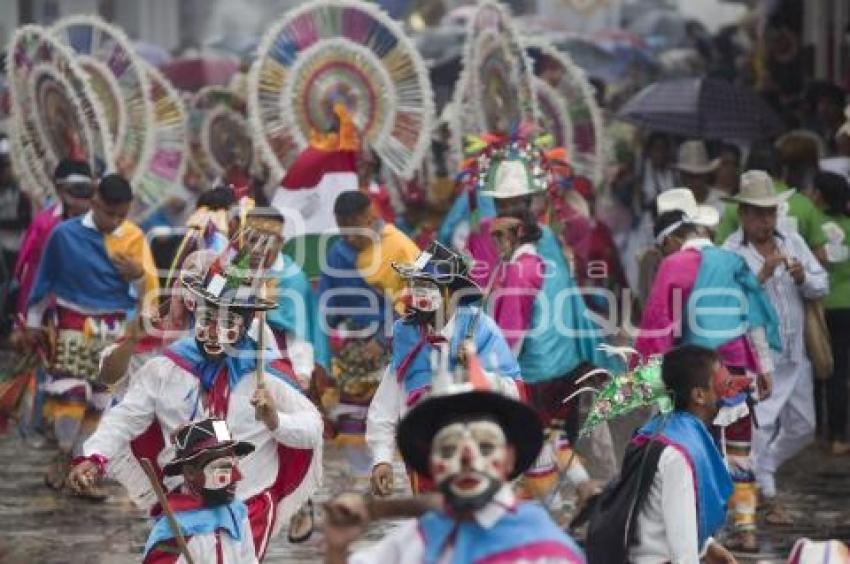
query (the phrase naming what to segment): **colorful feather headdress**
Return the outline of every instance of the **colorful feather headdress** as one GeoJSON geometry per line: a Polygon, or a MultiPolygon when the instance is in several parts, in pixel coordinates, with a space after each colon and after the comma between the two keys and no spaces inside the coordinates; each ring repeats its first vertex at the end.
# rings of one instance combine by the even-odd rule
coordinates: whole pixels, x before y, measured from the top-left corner
{"type": "MultiPolygon", "coordinates": [[[[579,385],[600,374],[607,374],[610,378],[600,387],[586,386],[579,389],[566,399],[565,403],[586,392],[593,392],[593,401],[588,415],[579,433],[581,437],[586,436],[601,423],[621,417],[639,408],[657,406],[663,414],[672,410],[672,402],[661,377],[662,356],[654,355],[622,374],[614,375],[605,370],[600,369],[591,371],[577,380],[575,384],[579,385]]],[[[628,347],[613,347],[606,344],[599,347],[610,355],[619,355],[623,360],[625,365],[629,366],[629,358],[639,353],[628,347]]]]}
{"type": "Polygon", "coordinates": [[[486,133],[479,136],[471,136],[467,138],[466,153],[469,158],[463,163],[463,169],[457,180],[462,192],[465,192],[470,199],[470,207],[473,225],[477,225],[477,195],[481,193],[492,193],[497,191],[498,168],[505,163],[519,163],[524,167],[527,178],[528,195],[545,191],[562,175],[570,170],[565,149],[561,147],[553,148],[553,136],[547,133],[538,133],[535,124],[525,122],[514,127],[508,134],[486,133]]]}

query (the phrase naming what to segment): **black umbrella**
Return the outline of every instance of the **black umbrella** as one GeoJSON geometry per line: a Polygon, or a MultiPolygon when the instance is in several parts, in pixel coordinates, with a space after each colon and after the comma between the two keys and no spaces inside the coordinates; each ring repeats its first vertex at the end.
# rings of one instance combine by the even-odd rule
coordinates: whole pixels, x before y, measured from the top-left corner
{"type": "Polygon", "coordinates": [[[782,124],[778,117],[753,90],[714,78],[688,78],[657,82],[645,88],[628,101],[618,113],[619,118],[643,128],[691,138],[740,140],[745,141],[774,137],[783,130],[782,124]]]}

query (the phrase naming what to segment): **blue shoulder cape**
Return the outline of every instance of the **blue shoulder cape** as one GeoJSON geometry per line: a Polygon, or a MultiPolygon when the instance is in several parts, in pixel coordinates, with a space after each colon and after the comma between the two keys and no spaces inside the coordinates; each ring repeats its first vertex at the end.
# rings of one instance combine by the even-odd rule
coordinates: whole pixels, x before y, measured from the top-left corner
{"type": "Polygon", "coordinates": [[[312,343],[315,361],[328,371],[330,366],[330,350],[327,336],[322,330],[322,325],[319,319],[317,299],[305,274],[291,257],[282,254],[282,269],[271,272],[276,278],[278,306],[266,314],[266,321],[274,329],[292,332],[301,340],[312,343]]]}
{"type": "Polygon", "coordinates": [[[726,517],[727,502],[733,491],[733,482],[721,454],[703,422],[693,415],[684,411],[675,411],[665,415],[657,415],[639,429],[633,442],[639,442],[649,440],[660,440],[675,448],[685,456],[694,473],[697,505],[699,547],[702,547],[707,539],[714,534],[725,523],[726,517]]]}
{"type": "Polygon", "coordinates": [[[431,511],[419,519],[419,529],[424,541],[426,564],[436,564],[450,543],[453,551],[451,564],[474,564],[487,561],[516,562],[556,561],[582,564],[586,561],[583,552],[571,538],[555,525],[548,513],[537,502],[524,502],[510,510],[489,529],[485,529],[474,520],[458,521],[440,511],[431,511]]]}
{"type": "MultiPolygon", "coordinates": [[[[184,536],[190,536],[211,533],[217,530],[223,530],[237,541],[241,540],[244,533],[243,526],[248,514],[246,505],[241,500],[235,500],[228,504],[215,507],[206,507],[192,510],[175,512],[175,517],[184,536]]],[[[169,540],[175,537],[168,520],[165,516],[160,516],[156,521],[144,548],[144,556],[160,542],[169,540]]]]}
{"type": "MultiPolygon", "coordinates": [[[[477,353],[483,369],[501,376],[516,379],[520,378],[520,368],[500,329],[491,317],[482,312],[478,319],[474,336],[477,353]]],[[[419,325],[405,320],[398,320],[394,323],[391,368],[396,373],[408,355],[412,353],[423,338],[419,325]]],[[[401,376],[403,389],[409,394],[429,386],[433,372],[430,358],[433,346],[425,342],[418,350],[408,365],[406,373],[401,376]]],[[[471,306],[462,306],[455,312],[453,333],[449,341],[450,351],[449,369],[454,370],[456,363],[458,350],[479,308],[471,306]]]]}
{"type": "MultiPolygon", "coordinates": [[[[256,359],[257,344],[246,335],[239,342],[234,345],[234,354],[229,354],[215,361],[208,360],[199,349],[196,340],[192,337],[185,337],[171,344],[163,354],[181,367],[194,375],[199,379],[204,390],[209,392],[214,382],[215,378],[224,366],[227,370],[230,388],[234,387],[246,376],[254,374],[257,368],[256,359]]],[[[274,366],[274,361],[279,358],[277,352],[270,348],[265,350],[264,359],[265,363],[264,368],[265,372],[279,378],[297,390],[301,391],[299,387],[274,366]]]]}
{"type": "Polygon", "coordinates": [[[701,260],[695,283],[688,300],[687,308],[691,321],[685,324],[684,342],[714,349],[744,334],[752,327],[764,327],[769,345],[775,350],[781,350],[782,346],[777,315],[756,277],[742,257],[730,251],[712,246],[701,248],[701,260]],[[694,332],[694,327],[701,329],[694,332]]]}
{"type": "Polygon", "coordinates": [[[584,362],[615,372],[621,371],[623,367],[617,358],[607,355],[598,348],[604,341],[603,329],[590,317],[591,313],[574,279],[555,235],[548,226],[542,226],[542,236],[535,246],[547,269],[543,286],[535,301],[532,316],[532,332],[524,339],[519,359],[524,381],[532,383],[544,381],[566,375],[584,362]]]}

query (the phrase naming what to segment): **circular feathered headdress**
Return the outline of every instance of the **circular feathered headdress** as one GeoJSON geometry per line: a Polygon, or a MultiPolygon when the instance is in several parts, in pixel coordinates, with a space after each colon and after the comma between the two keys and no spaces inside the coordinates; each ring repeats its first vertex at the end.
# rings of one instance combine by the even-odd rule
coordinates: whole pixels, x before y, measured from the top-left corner
{"type": "MultiPolygon", "coordinates": [[[[560,79],[557,85],[551,86],[553,93],[546,88],[542,96],[549,98],[554,92],[558,93],[565,102],[571,129],[569,145],[563,145],[570,149],[571,163],[575,169],[576,174],[589,178],[596,187],[602,182],[605,162],[606,149],[601,110],[597,104],[593,86],[589,83],[583,70],[574,63],[568,55],[558,50],[544,39],[537,37],[527,37],[526,48],[533,59],[545,57],[547,65],[556,65],[560,79]]],[[[538,71],[546,67],[542,64],[537,64],[538,71]]],[[[547,130],[555,132],[556,128],[547,130]]],[[[553,117],[553,112],[547,112],[553,117]]],[[[537,100],[541,99],[540,92],[537,100]]]]}
{"type": "Polygon", "coordinates": [[[398,24],[373,4],[355,0],[322,0],[306,3],[287,13],[267,31],[258,49],[258,56],[251,69],[248,91],[251,119],[257,137],[256,141],[278,177],[302,148],[306,147],[312,132],[326,133],[338,126],[333,106],[341,102],[351,115],[362,141],[368,144],[392,171],[407,179],[414,173],[430,144],[431,124],[434,118],[432,94],[425,64],[414,45],[398,24]]]}
{"type": "Polygon", "coordinates": [[[504,132],[522,122],[536,123],[537,111],[533,85],[533,70],[508,11],[503,5],[490,0],[485,0],[478,7],[470,22],[464,49],[462,72],[455,89],[452,131],[454,151],[460,156],[463,152],[463,140],[468,136],[484,131],[499,131],[504,132]]]}
{"type": "Polygon", "coordinates": [[[191,155],[195,165],[210,184],[223,177],[234,167],[244,170],[249,169],[256,158],[254,145],[247,119],[247,108],[244,99],[231,89],[217,86],[210,86],[202,89],[193,97],[189,110],[189,140],[191,155]]]}
{"type": "Polygon", "coordinates": [[[547,82],[535,76],[534,84],[539,116],[539,121],[543,129],[551,133],[554,139],[555,145],[564,148],[568,154],[572,154],[572,123],[566,100],[557,89],[553,87],[547,82]]]}
{"type": "Polygon", "coordinates": [[[134,191],[138,208],[137,213],[153,207],[167,196],[173,193],[174,187],[180,185],[189,160],[187,121],[187,114],[183,101],[165,76],[150,64],[143,62],[143,68],[148,80],[148,89],[147,96],[153,104],[152,139],[152,146],[150,158],[134,186],[134,191]]]}
{"type": "Polygon", "coordinates": [[[59,20],[51,29],[52,35],[74,50],[76,60],[89,76],[89,83],[104,110],[115,155],[115,165],[134,187],[146,170],[151,156],[153,140],[153,104],[148,95],[148,77],[130,41],[121,29],[91,15],[75,15],[59,20]]]}
{"type": "Polygon", "coordinates": [[[541,134],[536,133],[538,128],[532,123],[522,123],[505,134],[490,133],[477,136],[468,136],[466,153],[469,157],[464,163],[458,182],[462,192],[469,196],[473,223],[477,223],[477,195],[499,198],[507,198],[532,195],[546,191],[554,184],[559,176],[570,175],[566,151],[561,147],[552,148],[553,136],[547,133],[541,134]]]}
{"type": "Polygon", "coordinates": [[[17,28],[7,53],[7,70],[10,82],[11,107],[14,121],[14,146],[21,148],[21,160],[27,162],[23,169],[30,172],[32,182],[23,185],[38,198],[52,191],[52,176],[57,163],[64,158],[86,159],[94,172],[113,168],[114,163],[111,139],[107,120],[99,98],[89,86],[89,75],[79,64],[70,50],[43,28],[31,24],[17,28]]]}

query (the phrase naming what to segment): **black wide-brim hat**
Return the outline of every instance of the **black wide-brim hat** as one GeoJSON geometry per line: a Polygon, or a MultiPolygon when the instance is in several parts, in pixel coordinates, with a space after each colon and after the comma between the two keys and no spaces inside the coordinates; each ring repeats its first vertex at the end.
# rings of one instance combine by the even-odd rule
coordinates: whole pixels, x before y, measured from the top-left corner
{"type": "Polygon", "coordinates": [[[404,280],[425,280],[442,287],[446,287],[455,292],[464,292],[465,301],[476,301],[482,298],[483,293],[479,285],[468,276],[469,266],[466,260],[462,255],[435,241],[420,256],[414,263],[406,264],[393,262],[392,266],[404,280]]]}
{"type": "Polygon", "coordinates": [[[480,415],[494,418],[504,431],[508,444],[514,447],[516,454],[515,466],[508,479],[515,479],[532,466],[540,452],[544,439],[542,424],[536,412],[530,406],[498,393],[486,391],[470,391],[462,393],[431,397],[423,401],[410,410],[400,422],[397,432],[397,444],[405,463],[416,472],[430,477],[429,463],[432,439],[447,424],[462,417],[480,415]]]}
{"type": "Polygon", "coordinates": [[[211,419],[190,423],[178,429],[174,436],[174,441],[176,449],[174,458],[163,466],[163,475],[170,476],[180,475],[183,470],[183,466],[196,460],[201,456],[211,454],[216,455],[223,454],[231,448],[236,456],[242,457],[255,451],[254,445],[248,442],[233,440],[224,421],[211,419]],[[225,434],[221,435],[216,425],[223,425],[225,434]]]}
{"type": "Polygon", "coordinates": [[[181,284],[200,300],[216,307],[249,311],[268,311],[276,308],[277,304],[271,300],[260,298],[252,288],[247,286],[241,286],[225,291],[221,295],[217,295],[207,289],[203,278],[188,271],[180,276],[181,284]]]}

